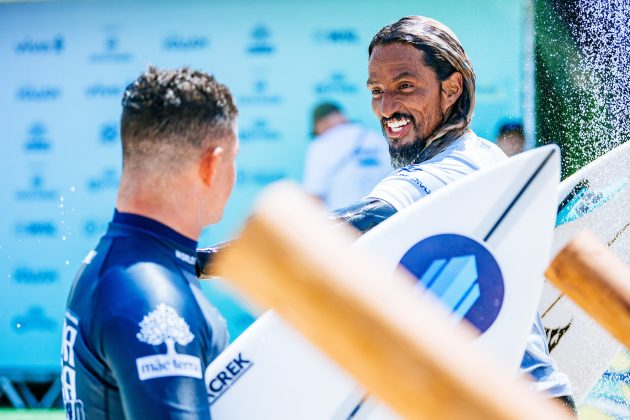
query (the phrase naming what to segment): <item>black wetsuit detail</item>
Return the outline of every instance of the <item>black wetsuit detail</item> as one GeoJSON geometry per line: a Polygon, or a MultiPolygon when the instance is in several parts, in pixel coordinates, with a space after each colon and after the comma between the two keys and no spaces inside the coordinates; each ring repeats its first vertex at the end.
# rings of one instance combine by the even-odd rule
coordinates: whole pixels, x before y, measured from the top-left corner
{"type": "Polygon", "coordinates": [[[62,385],[65,408],[69,418],[84,419],[158,419],[167,418],[206,419],[210,417],[204,374],[206,368],[228,343],[226,323],[217,311],[203,296],[195,271],[195,254],[196,242],[181,235],[159,222],[137,215],[116,213],[106,233],[94,251],[88,255],[74,282],[69,296],[62,340],[62,385]]]}
{"type": "Polygon", "coordinates": [[[331,217],[333,220],[349,224],[361,232],[365,233],[391,216],[396,213],[396,209],[390,204],[383,200],[375,198],[369,198],[358,202],[347,207],[333,211],[331,217]]]}

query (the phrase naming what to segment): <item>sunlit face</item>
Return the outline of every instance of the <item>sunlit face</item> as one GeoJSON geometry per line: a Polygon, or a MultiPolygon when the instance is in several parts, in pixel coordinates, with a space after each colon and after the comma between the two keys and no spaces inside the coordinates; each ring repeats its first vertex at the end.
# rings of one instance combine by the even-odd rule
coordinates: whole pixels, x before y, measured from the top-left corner
{"type": "Polygon", "coordinates": [[[367,87],[371,91],[373,112],[381,122],[383,133],[389,143],[393,166],[404,166],[407,160],[411,159],[421,152],[424,147],[425,141],[441,124],[447,110],[443,105],[441,84],[433,70],[424,64],[424,53],[410,44],[394,43],[378,46],[373,50],[368,63],[368,76],[367,87]],[[396,161],[397,154],[403,155],[398,165],[396,161]]]}

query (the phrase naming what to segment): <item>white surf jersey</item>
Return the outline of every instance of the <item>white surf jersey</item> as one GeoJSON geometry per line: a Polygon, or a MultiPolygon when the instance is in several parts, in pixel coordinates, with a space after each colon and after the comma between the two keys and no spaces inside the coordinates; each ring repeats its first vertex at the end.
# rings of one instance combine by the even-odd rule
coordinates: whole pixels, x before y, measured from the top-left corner
{"type": "Polygon", "coordinates": [[[377,184],[367,197],[382,199],[390,204],[399,211],[425,196],[477,170],[488,167],[507,159],[507,157],[498,146],[477,136],[472,130],[468,131],[437,155],[432,158],[421,163],[407,166],[397,170],[377,184]]]}

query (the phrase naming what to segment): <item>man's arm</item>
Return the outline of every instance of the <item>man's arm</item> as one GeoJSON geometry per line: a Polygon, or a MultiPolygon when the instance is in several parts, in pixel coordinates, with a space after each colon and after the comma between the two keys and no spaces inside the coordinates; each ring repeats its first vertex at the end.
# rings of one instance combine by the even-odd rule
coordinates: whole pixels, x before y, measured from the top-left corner
{"type": "MultiPolygon", "coordinates": [[[[354,227],[362,233],[366,232],[392,215],[396,213],[396,209],[385,201],[377,198],[367,198],[344,208],[333,211],[329,217],[332,220],[339,223],[346,223],[354,227]]],[[[232,242],[225,242],[206,248],[201,248],[197,249],[197,260],[196,269],[198,277],[204,278],[211,277],[212,267],[212,262],[216,255],[229,246],[232,242]]]]}
{"type": "Polygon", "coordinates": [[[160,267],[153,265],[145,269],[137,266],[132,273],[126,270],[112,270],[107,275],[98,291],[99,297],[95,309],[98,313],[92,328],[99,357],[103,358],[118,388],[120,400],[127,418],[139,418],[208,419],[210,415],[204,378],[205,365],[204,344],[207,339],[205,332],[205,319],[201,319],[190,296],[170,286],[169,282],[160,282],[160,267]],[[148,282],[158,283],[159,290],[148,290],[146,286],[148,282]]]}

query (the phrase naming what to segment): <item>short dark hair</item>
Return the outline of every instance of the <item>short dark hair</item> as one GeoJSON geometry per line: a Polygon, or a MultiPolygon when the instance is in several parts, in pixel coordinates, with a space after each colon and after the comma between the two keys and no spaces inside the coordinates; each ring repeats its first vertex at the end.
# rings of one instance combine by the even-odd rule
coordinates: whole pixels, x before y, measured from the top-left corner
{"type": "Polygon", "coordinates": [[[518,122],[504,122],[499,128],[498,133],[498,137],[503,136],[510,134],[515,134],[524,137],[524,128],[522,124],[518,122]]]}
{"type": "Polygon", "coordinates": [[[212,75],[184,67],[171,70],[163,70],[150,66],[141,76],[127,87],[122,98],[121,135],[123,150],[123,165],[141,166],[162,163],[165,170],[169,166],[174,167],[186,160],[199,157],[210,144],[234,136],[234,126],[238,112],[228,88],[217,82],[212,75]]]}
{"type": "Polygon", "coordinates": [[[471,123],[475,102],[475,74],[470,61],[460,42],[454,33],[445,25],[433,19],[421,16],[407,16],[390,25],[383,27],[373,38],[368,49],[369,57],[377,46],[386,45],[395,43],[410,44],[424,53],[424,63],[436,73],[438,80],[444,81],[455,72],[461,73],[463,80],[463,89],[462,93],[441,125],[431,137],[427,140],[427,144],[437,139],[447,140],[453,137],[458,137],[466,131],[471,123]]]}

